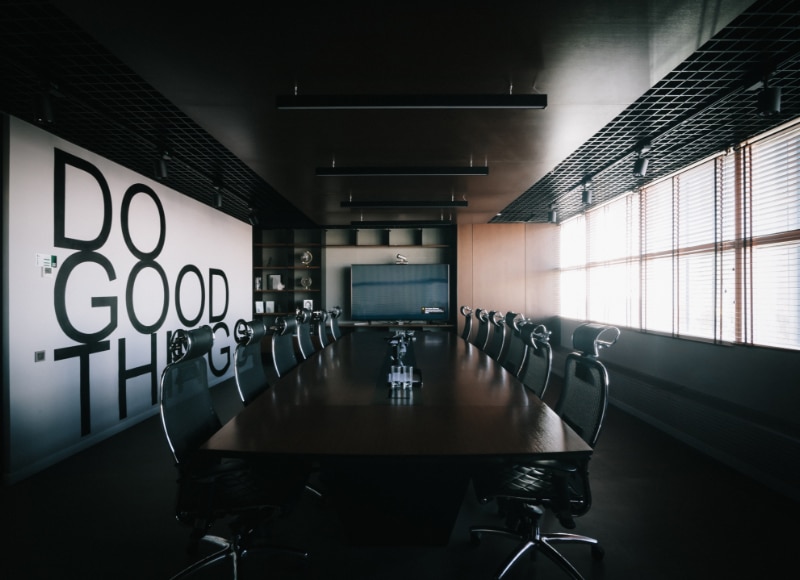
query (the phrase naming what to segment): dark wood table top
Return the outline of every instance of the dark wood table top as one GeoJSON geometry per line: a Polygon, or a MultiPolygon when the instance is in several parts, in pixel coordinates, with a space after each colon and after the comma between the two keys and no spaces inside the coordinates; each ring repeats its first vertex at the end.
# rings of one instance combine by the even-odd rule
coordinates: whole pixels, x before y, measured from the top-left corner
{"type": "Polygon", "coordinates": [[[388,352],[387,331],[351,332],[299,364],[229,422],[201,447],[205,451],[233,456],[254,454],[314,457],[462,458],[467,459],[524,456],[588,456],[592,449],[549,408],[492,358],[451,332],[416,332],[413,350],[416,366],[421,372],[423,385],[414,388],[411,399],[391,399],[382,368],[388,352]]]}

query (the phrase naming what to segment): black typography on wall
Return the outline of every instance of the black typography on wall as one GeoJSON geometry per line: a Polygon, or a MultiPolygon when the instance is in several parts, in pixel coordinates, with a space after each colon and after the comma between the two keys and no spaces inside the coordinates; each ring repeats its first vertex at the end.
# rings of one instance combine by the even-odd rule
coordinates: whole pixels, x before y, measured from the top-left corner
{"type": "MultiPolygon", "coordinates": [[[[54,152],[54,247],[76,251],[62,262],[56,276],[54,291],[54,308],[58,325],[66,336],[79,344],[54,350],[54,361],[77,358],[79,362],[81,436],[91,433],[91,396],[90,371],[91,355],[111,349],[110,335],[119,327],[120,296],[90,296],[91,307],[106,310],[107,316],[104,326],[92,332],[83,332],[73,323],[67,303],[67,287],[78,266],[90,263],[102,269],[108,281],[116,280],[117,274],[112,261],[103,250],[112,230],[113,216],[112,197],[107,181],[99,169],[87,161],[56,148],[54,152]],[[66,179],[67,167],[85,172],[97,182],[102,196],[102,223],[98,233],[93,239],[77,239],[67,235],[66,210],[68,193],[66,179]]],[[[166,235],[166,220],[164,210],[158,195],[147,185],[136,183],[127,188],[122,199],[119,225],[126,249],[138,260],[127,274],[123,312],[136,332],[149,338],[150,363],[128,369],[126,357],[129,337],[117,339],[119,420],[127,417],[127,381],[135,377],[150,374],[150,403],[156,406],[159,375],[157,366],[158,334],[166,320],[170,305],[170,278],[158,260],[163,249],[166,235]],[[138,195],[148,195],[159,213],[159,238],[153,250],[145,251],[137,247],[131,235],[132,224],[129,218],[130,203],[138,195]],[[162,286],[162,302],[159,316],[153,323],[145,324],[137,314],[133,298],[137,280],[144,271],[156,274],[162,286]]],[[[209,268],[206,277],[196,265],[186,263],[175,276],[173,297],[175,310],[180,321],[186,328],[198,325],[207,309],[208,322],[216,333],[221,330],[227,337],[231,335],[224,320],[229,306],[229,290],[227,276],[222,269],[209,268]],[[199,307],[196,312],[188,312],[181,302],[181,286],[193,278],[199,290],[199,307]],[[224,287],[224,295],[216,301],[212,291],[216,284],[224,287]]],[[[209,368],[215,376],[223,376],[230,367],[230,347],[226,345],[217,352],[223,356],[224,364],[216,367],[211,352],[208,357],[209,368]]],[[[171,330],[164,333],[167,352],[171,330]]]]}

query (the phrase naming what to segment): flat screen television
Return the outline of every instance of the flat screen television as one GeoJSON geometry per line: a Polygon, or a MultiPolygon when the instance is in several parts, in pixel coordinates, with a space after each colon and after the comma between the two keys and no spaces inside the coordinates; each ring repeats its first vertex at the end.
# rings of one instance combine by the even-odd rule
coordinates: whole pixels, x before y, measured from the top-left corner
{"type": "Polygon", "coordinates": [[[354,321],[449,321],[449,264],[353,264],[351,268],[351,316],[354,321]]]}

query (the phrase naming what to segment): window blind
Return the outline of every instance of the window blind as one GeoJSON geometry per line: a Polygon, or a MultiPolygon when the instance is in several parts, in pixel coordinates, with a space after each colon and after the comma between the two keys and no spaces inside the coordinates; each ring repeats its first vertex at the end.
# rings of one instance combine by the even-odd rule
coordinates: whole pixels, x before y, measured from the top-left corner
{"type": "Polygon", "coordinates": [[[747,143],[589,211],[561,224],[560,315],[709,340],[800,349],[800,118],[783,129],[747,143]]]}

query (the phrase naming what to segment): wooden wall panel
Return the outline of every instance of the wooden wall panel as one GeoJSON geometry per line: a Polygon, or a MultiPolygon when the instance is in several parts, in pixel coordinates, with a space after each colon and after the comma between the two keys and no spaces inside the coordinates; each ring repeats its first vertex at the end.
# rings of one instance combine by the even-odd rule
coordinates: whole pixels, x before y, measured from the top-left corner
{"type": "Polygon", "coordinates": [[[472,281],[470,289],[459,287],[459,300],[462,304],[467,297],[471,297],[471,306],[475,308],[496,309],[503,311],[514,310],[522,312],[525,307],[526,285],[525,267],[526,261],[525,224],[467,224],[459,227],[459,272],[463,261],[470,263],[465,266],[472,269],[472,281]],[[472,230],[471,254],[466,250],[461,248],[461,241],[467,234],[464,230],[472,230]]]}
{"type": "MultiPolygon", "coordinates": [[[[458,227],[457,284],[457,308],[465,304],[476,308],[497,309],[505,312],[511,309],[533,319],[544,319],[557,314],[559,296],[557,271],[559,256],[558,226],[550,224],[465,224],[458,227]]],[[[462,318],[459,314],[458,332],[463,329],[462,318]]]]}
{"type": "Polygon", "coordinates": [[[526,224],[526,292],[524,313],[530,318],[537,320],[547,318],[557,314],[559,305],[559,279],[558,272],[560,247],[559,238],[559,229],[557,225],[544,223],[526,224]]]}

